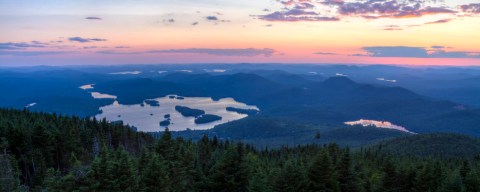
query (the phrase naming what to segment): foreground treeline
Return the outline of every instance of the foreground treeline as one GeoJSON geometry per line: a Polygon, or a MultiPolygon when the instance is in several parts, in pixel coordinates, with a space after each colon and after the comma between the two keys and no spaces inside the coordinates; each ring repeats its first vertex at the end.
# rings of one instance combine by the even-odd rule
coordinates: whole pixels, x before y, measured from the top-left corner
{"type": "Polygon", "coordinates": [[[157,139],[145,134],[135,132],[124,126],[98,121],[11,110],[0,110],[0,133],[2,154],[0,158],[0,191],[195,191],[368,191],[480,191],[480,159],[455,159],[423,158],[392,156],[380,152],[375,148],[352,151],[346,148],[341,148],[334,144],[324,146],[310,145],[292,148],[269,149],[256,149],[251,146],[219,139],[204,137],[196,142],[172,137],[168,130],[157,139]]]}

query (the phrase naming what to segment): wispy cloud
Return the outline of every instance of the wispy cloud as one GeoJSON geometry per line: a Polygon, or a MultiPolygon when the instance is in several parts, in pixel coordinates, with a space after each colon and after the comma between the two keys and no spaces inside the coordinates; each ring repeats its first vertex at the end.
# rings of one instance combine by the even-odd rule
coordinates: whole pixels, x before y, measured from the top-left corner
{"type": "Polygon", "coordinates": [[[263,20],[270,21],[280,21],[287,22],[308,21],[339,21],[340,19],[336,17],[325,17],[316,15],[312,13],[304,12],[306,14],[300,14],[296,13],[294,14],[288,11],[286,12],[280,11],[279,11],[264,15],[258,16],[258,18],[263,20]]]}
{"type": "Polygon", "coordinates": [[[86,17],[85,19],[90,20],[102,20],[102,18],[93,16],[88,16],[90,17],[86,17]]]}
{"type": "Polygon", "coordinates": [[[451,19],[442,19],[438,20],[430,22],[424,23],[427,24],[436,24],[447,23],[453,20],[451,19]]]}
{"type": "Polygon", "coordinates": [[[339,55],[339,54],[331,52],[316,52],[312,54],[323,55],[339,55]]]}
{"type": "Polygon", "coordinates": [[[249,48],[241,49],[220,49],[200,48],[191,48],[187,49],[179,49],[157,50],[152,50],[147,52],[150,53],[176,53],[205,54],[219,56],[241,56],[245,57],[262,56],[268,57],[273,55],[273,54],[277,52],[273,49],[266,48],[262,49],[249,48]]]}
{"type": "Polygon", "coordinates": [[[384,30],[390,31],[394,31],[403,30],[403,28],[401,26],[397,25],[386,25],[388,26],[384,26],[383,29],[384,30]]]}
{"type": "Polygon", "coordinates": [[[143,54],[147,52],[129,52],[123,51],[107,50],[104,50],[100,51],[95,52],[99,54],[112,55],[128,55],[143,54]]]}
{"type": "Polygon", "coordinates": [[[480,14],[480,3],[470,3],[472,4],[462,5],[461,4],[460,8],[462,11],[463,12],[473,14],[480,14]]]}
{"type": "Polygon", "coordinates": [[[205,19],[210,22],[221,23],[230,22],[230,20],[228,20],[220,19],[219,17],[215,16],[206,16],[205,19]]]}
{"type": "Polygon", "coordinates": [[[0,55],[9,56],[39,56],[54,55],[58,55],[71,53],[73,52],[61,51],[0,51],[0,55]]]}
{"type": "Polygon", "coordinates": [[[210,21],[218,21],[219,20],[218,17],[214,16],[207,16],[206,19],[210,21]]]}
{"type": "Polygon", "coordinates": [[[100,54],[111,55],[123,55],[146,54],[166,54],[170,53],[179,54],[204,54],[216,56],[232,56],[249,57],[260,56],[269,57],[278,52],[273,49],[266,48],[262,49],[249,48],[241,49],[225,49],[217,48],[219,49],[207,48],[189,48],[187,49],[172,49],[158,50],[136,51],[131,52],[125,51],[107,50],[97,51],[96,53],[100,54]]]}
{"type": "MultiPolygon", "coordinates": [[[[302,21],[339,21],[349,17],[356,17],[368,19],[393,18],[416,18],[428,15],[448,14],[453,16],[460,11],[458,8],[445,6],[445,4],[435,0],[352,0],[348,1],[340,0],[279,0],[278,2],[283,5],[282,9],[272,12],[268,9],[268,14],[253,16],[259,19],[270,21],[283,21],[287,22],[302,21]]],[[[480,10],[477,6],[480,6],[480,4],[472,4],[462,6],[462,11],[467,12],[474,13],[480,10]]],[[[386,30],[395,30],[399,28],[386,28],[386,30]]]]}
{"type": "Polygon", "coordinates": [[[164,18],[163,23],[175,23],[175,19],[171,18],[167,19],[165,19],[164,18]]]}
{"type": "Polygon", "coordinates": [[[75,37],[72,37],[68,38],[69,41],[83,43],[94,42],[107,41],[106,39],[96,38],[89,38],[75,37]]]}
{"type": "Polygon", "coordinates": [[[363,54],[355,54],[352,56],[358,56],[381,57],[398,57],[419,58],[480,58],[480,52],[474,52],[452,51],[446,51],[440,46],[432,46],[433,49],[431,50],[424,47],[395,46],[394,46],[374,46],[370,47],[365,47],[361,48],[367,53],[363,54]]]}
{"type": "Polygon", "coordinates": [[[13,50],[17,49],[34,48],[40,48],[47,47],[48,45],[47,43],[43,43],[38,41],[32,41],[30,42],[12,42],[0,43],[0,50],[13,50]]]}

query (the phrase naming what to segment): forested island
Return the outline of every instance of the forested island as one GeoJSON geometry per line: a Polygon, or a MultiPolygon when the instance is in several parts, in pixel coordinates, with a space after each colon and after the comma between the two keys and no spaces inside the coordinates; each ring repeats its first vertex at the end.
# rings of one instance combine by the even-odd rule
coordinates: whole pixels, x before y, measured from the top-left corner
{"type": "Polygon", "coordinates": [[[0,109],[0,148],[2,152],[0,158],[0,191],[204,191],[383,191],[480,191],[480,160],[478,156],[473,158],[461,157],[444,158],[432,156],[424,157],[409,155],[392,155],[382,151],[380,146],[357,149],[344,148],[335,144],[323,145],[308,145],[270,149],[265,148],[259,149],[254,146],[221,138],[205,136],[197,141],[174,138],[168,129],[157,137],[149,134],[135,131],[127,126],[109,123],[105,120],[85,119],[42,113],[5,109],[0,109]]]}
{"type": "Polygon", "coordinates": [[[206,114],[202,115],[197,118],[196,118],[194,122],[197,124],[204,124],[220,120],[222,119],[222,117],[217,115],[209,114],[206,114]]]}
{"type": "Polygon", "coordinates": [[[197,109],[193,109],[188,107],[182,106],[175,106],[175,110],[182,114],[185,117],[198,117],[206,113],[205,112],[204,110],[197,109]]]}
{"type": "Polygon", "coordinates": [[[259,111],[255,109],[244,109],[232,107],[227,107],[226,110],[229,111],[236,112],[240,114],[253,115],[257,114],[259,111]]]}
{"type": "Polygon", "coordinates": [[[148,99],[144,101],[146,103],[151,106],[157,107],[161,105],[160,104],[157,100],[150,99],[148,99]]]}

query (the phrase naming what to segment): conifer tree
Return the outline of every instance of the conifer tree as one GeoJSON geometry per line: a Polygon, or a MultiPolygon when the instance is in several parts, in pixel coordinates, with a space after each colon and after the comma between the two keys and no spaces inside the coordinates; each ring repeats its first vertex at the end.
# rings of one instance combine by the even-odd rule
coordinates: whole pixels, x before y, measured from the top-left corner
{"type": "Polygon", "coordinates": [[[328,192],[335,191],[339,191],[339,188],[337,180],[337,176],[333,168],[329,154],[326,150],[322,150],[319,155],[316,156],[311,165],[308,172],[309,182],[309,191],[324,191],[328,192]]]}
{"type": "Polygon", "coordinates": [[[386,160],[382,168],[384,173],[383,180],[383,191],[397,191],[399,187],[398,180],[398,174],[393,164],[390,160],[386,160]]]}
{"type": "Polygon", "coordinates": [[[447,192],[466,192],[465,187],[462,181],[462,178],[459,170],[455,170],[449,175],[443,186],[442,191],[447,192]]]}
{"type": "Polygon", "coordinates": [[[207,183],[210,191],[241,192],[246,191],[246,189],[248,178],[248,173],[244,164],[244,160],[241,154],[243,152],[238,148],[242,148],[242,146],[235,147],[233,146],[229,146],[219,161],[213,166],[207,183]]]}
{"type": "Polygon", "coordinates": [[[465,178],[465,187],[466,191],[473,192],[480,192],[480,179],[478,174],[475,170],[471,169],[469,173],[468,172],[465,178]]]}
{"type": "Polygon", "coordinates": [[[149,157],[148,163],[140,165],[140,166],[144,167],[141,173],[140,182],[140,190],[147,192],[169,192],[171,187],[167,168],[166,164],[157,154],[153,153],[149,157]]]}
{"type": "Polygon", "coordinates": [[[352,162],[349,149],[347,148],[342,157],[339,163],[338,170],[338,180],[340,184],[340,188],[342,192],[355,192],[360,191],[360,186],[357,175],[353,169],[352,162]]]}
{"type": "Polygon", "coordinates": [[[308,183],[308,182],[304,168],[302,166],[298,165],[298,163],[292,160],[287,160],[280,171],[276,179],[274,189],[275,192],[285,192],[296,191],[298,192],[307,191],[308,183]]]}

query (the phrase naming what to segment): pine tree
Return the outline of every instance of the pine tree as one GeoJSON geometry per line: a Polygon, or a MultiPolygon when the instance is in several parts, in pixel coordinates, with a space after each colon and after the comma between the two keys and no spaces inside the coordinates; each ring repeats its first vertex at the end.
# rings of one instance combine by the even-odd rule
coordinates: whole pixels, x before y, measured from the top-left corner
{"type": "Polygon", "coordinates": [[[298,192],[307,191],[308,183],[308,181],[306,177],[306,174],[302,166],[298,165],[298,163],[293,161],[294,160],[287,160],[283,166],[275,181],[274,191],[279,192],[287,192],[294,191],[298,192]]]}
{"type": "Polygon", "coordinates": [[[115,161],[111,161],[109,168],[109,174],[111,181],[111,185],[118,189],[118,191],[136,191],[137,187],[138,178],[136,176],[135,172],[136,172],[134,168],[133,163],[130,157],[122,147],[116,153],[115,161]]]}
{"type": "Polygon", "coordinates": [[[222,157],[212,168],[211,173],[208,179],[207,185],[209,186],[209,191],[216,191],[223,192],[221,191],[230,192],[234,192],[236,191],[241,192],[246,191],[246,187],[248,183],[248,172],[247,168],[244,163],[244,159],[242,153],[242,146],[237,146],[236,148],[230,145],[224,153],[222,157]]]}
{"type": "Polygon", "coordinates": [[[470,171],[470,166],[468,161],[466,160],[465,159],[462,163],[462,165],[460,169],[460,174],[461,176],[463,181],[464,181],[467,175],[470,171]]]}
{"type": "Polygon", "coordinates": [[[360,191],[360,186],[358,178],[355,172],[354,172],[351,160],[349,149],[347,148],[342,157],[340,161],[339,167],[338,170],[338,180],[340,184],[340,188],[342,192],[355,192],[360,191]]]}
{"type": "Polygon", "coordinates": [[[480,192],[480,181],[479,176],[476,172],[476,171],[472,169],[469,173],[468,172],[465,178],[465,185],[466,191],[473,192],[480,192]]]}
{"type": "Polygon", "coordinates": [[[87,179],[88,187],[90,191],[105,191],[110,189],[109,172],[108,167],[110,162],[108,160],[111,155],[110,155],[109,151],[105,145],[104,145],[101,150],[99,154],[94,160],[91,165],[89,172],[87,174],[87,179]]]}
{"type": "Polygon", "coordinates": [[[19,190],[19,184],[18,178],[16,178],[14,169],[13,169],[11,161],[10,156],[11,155],[7,154],[7,149],[8,143],[2,137],[2,140],[0,144],[0,150],[2,150],[2,152],[0,152],[0,187],[1,191],[3,191],[7,192],[19,190]]]}
{"type": "Polygon", "coordinates": [[[383,191],[398,191],[398,185],[399,187],[398,180],[398,174],[393,164],[390,160],[387,160],[384,162],[383,169],[384,174],[383,179],[383,191]]]}
{"type": "Polygon", "coordinates": [[[446,181],[443,186],[442,191],[447,192],[466,192],[465,187],[462,181],[462,178],[459,170],[456,170],[451,173],[446,181]]]}
{"type": "Polygon", "coordinates": [[[271,191],[271,190],[268,184],[268,175],[262,171],[258,171],[260,172],[255,173],[249,180],[247,191],[252,192],[267,192],[271,191]]]}
{"type": "Polygon", "coordinates": [[[149,156],[149,159],[147,163],[139,166],[145,167],[141,173],[140,182],[140,190],[148,192],[166,192],[170,191],[170,184],[168,172],[166,164],[163,160],[161,160],[157,154],[154,153],[149,156]]]}
{"type": "Polygon", "coordinates": [[[319,155],[316,156],[312,164],[309,169],[308,173],[309,181],[309,191],[324,191],[328,192],[333,191],[339,191],[339,188],[337,180],[337,176],[334,169],[327,151],[326,150],[322,150],[319,155]]]}

